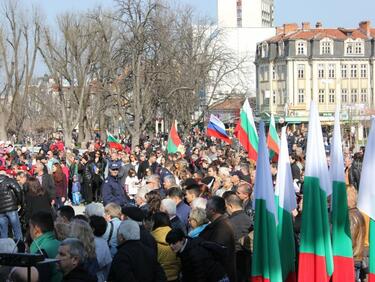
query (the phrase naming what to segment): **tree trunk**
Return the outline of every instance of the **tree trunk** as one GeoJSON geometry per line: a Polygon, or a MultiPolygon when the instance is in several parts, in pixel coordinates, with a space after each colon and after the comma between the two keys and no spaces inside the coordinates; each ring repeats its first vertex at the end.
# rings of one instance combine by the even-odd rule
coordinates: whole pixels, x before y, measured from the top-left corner
{"type": "Polygon", "coordinates": [[[139,141],[141,132],[139,131],[135,131],[133,135],[132,133],[131,139],[132,145],[132,152],[135,148],[135,147],[139,145],[139,141]]]}
{"type": "Polygon", "coordinates": [[[2,111],[1,113],[0,111],[0,140],[6,141],[7,139],[7,132],[6,128],[7,128],[6,124],[7,116],[6,118],[6,113],[2,111]]]}
{"type": "Polygon", "coordinates": [[[72,130],[70,130],[66,128],[65,128],[63,132],[64,133],[64,137],[65,147],[68,148],[73,148],[72,135],[71,137],[72,130]]]}

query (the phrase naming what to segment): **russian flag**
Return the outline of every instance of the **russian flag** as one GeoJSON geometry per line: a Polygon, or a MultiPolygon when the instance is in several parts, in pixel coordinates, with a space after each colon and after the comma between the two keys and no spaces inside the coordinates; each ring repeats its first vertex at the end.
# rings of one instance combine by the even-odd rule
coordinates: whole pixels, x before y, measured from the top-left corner
{"type": "Polygon", "coordinates": [[[207,128],[207,132],[206,132],[208,136],[212,136],[222,140],[227,143],[231,145],[232,141],[227,134],[225,128],[225,126],[215,115],[211,114],[209,122],[207,128]]]}

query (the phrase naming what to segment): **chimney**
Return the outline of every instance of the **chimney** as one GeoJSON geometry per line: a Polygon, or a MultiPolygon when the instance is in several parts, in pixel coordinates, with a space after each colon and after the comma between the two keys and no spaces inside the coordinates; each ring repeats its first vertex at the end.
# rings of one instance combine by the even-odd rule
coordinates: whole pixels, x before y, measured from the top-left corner
{"type": "Polygon", "coordinates": [[[285,34],[299,30],[298,29],[298,25],[294,23],[290,24],[285,24],[283,25],[284,31],[285,34]]]}
{"type": "Polygon", "coordinates": [[[364,33],[368,36],[370,35],[371,23],[368,19],[367,21],[363,21],[359,23],[359,27],[360,31],[364,33]]]}
{"type": "Polygon", "coordinates": [[[302,22],[302,30],[310,30],[311,28],[310,23],[308,22],[302,22]]]}
{"type": "Polygon", "coordinates": [[[322,27],[322,22],[318,21],[315,26],[317,29],[323,28],[322,27]]]}

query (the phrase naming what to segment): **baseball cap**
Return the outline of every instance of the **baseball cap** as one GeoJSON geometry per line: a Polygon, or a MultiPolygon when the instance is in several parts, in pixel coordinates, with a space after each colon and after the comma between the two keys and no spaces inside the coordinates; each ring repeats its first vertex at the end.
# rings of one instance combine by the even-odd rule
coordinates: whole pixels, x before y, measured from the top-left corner
{"type": "Polygon", "coordinates": [[[123,207],[122,209],[122,213],[129,218],[133,220],[138,222],[142,222],[145,216],[143,212],[139,207],[129,206],[127,207],[123,207]]]}
{"type": "Polygon", "coordinates": [[[120,166],[118,163],[114,162],[110,164],[109,169],[112,170],[117,170],[121,167],[120,166]]]}

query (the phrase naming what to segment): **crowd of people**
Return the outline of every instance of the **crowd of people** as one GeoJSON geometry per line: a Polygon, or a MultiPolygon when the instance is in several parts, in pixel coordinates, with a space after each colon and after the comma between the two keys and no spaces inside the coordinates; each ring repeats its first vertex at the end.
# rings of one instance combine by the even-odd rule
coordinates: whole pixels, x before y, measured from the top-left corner
{"type": "MultiPolygon", "coordinates": [[[[249,281],[251,269],[254,212],[252,203],[255,180],[256,164],[248,159],[245,151],[195,132],[185,139],[185,152],[167,153],[166,142],[155,139],[145,139],[132,151],[124,143],[124,150],[117,150],[106,147],[99,139],[88,144],[86,149],[65,148],[62,140],[58,138],[53,142],[44,141],[40,146],[40,150],[35,152],[25,146],[15,147],[10,143],[0,142],[0,252],[27,252],[33,254],[42,254],[47,258],[57,258],[57,264],[38,265],[32,268],[31,275],[32,281],[219,281],[249,281]],[[84,207],[84,214],[75,214],[75,206],[84,207]]],[[[357,281],[364,281],[366,274],[366,262],[368,255],[368,219],[356,207],[357,192],[359,185],[364,148],[356,153],[348,149],[344,151],[349,212],[357,281]]],[[[288,132],[291,167],[298,207],[293,213],[297,252],[303,199],[303,191],[306,132],[288,132]]],[[[0,281],[26,281],[27,269],[20,267],[0,266],[0,281]]],[[[275,184],[277,175],[277,162],[271,159],[271,173],[275,184]]],[[[329,166],[329,138],[325,138],[327,161],[329,166]]]]}

